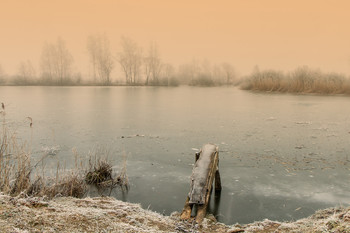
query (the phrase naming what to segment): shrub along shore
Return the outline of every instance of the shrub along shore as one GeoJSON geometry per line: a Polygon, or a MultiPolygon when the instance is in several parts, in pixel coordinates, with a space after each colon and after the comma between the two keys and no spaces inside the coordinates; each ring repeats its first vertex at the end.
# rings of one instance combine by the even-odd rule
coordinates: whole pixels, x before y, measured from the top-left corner
{"type": "Polygon", "coordinates": [[[257,69],[250,75],[244,79],[240,85],[243,90],[248,90],[274,92],[297,93],[306,93],[329,94],[350,94],[350,79],[344,75],[336,73],[324,73],[319,70],[313,70],[307,67],[300,67],[289,73],[285,74],[282,72],[274,70],[268,70],[260,71],[257,69]]]}

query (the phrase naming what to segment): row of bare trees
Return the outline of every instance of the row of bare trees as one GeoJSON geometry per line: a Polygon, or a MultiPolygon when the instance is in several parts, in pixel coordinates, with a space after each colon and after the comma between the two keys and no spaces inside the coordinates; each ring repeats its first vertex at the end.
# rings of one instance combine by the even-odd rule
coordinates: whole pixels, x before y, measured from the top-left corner
{"type": "Polygon", "coordinates": [[[59,37],[55,43],[45,43],[42,51],[41,60],[42,77],[50,83],[55,81],[62,85],[68,79],[69,79],[71,74],[73,61],[73,57],[67,48],[64,40],[59,37]]]}
{"type": "Polygon", "coordinates": [[[121,66],[125,76],[125,79],[127,84],[136,84],[140,75],[140,68],[142,64],[142,49],[135,42],[130,39],[126,37],[122,37],[121,43],[122,49],[122,50],[118,55],[117,59],[121,66]]]}
{"type": "Polygon", "coordinates": [[[161,60],[157,44],[152,42],[146,54],[143,54],[143,49],[133,40],[127,37],[121,37],[121,50],[114,58],[110,50],[109,42],[106,35],[93,35],[88,38],[88,43],[87,47],[93,72],[93,77],[95,82],[99,81],[107,85],[111,83],[110,76],[111,72],[114,67],[114,62],[119,63],[127,85],[143,84],[148,85],[159,85],[161,76],[169,79],[173,70],[172,66],[168,64],[163,64],[161,60]]]}
{"type": "Polygon", "coordinates": [[[109,40],[105,34],[96,34],[88,36],[87,49],[90,59],[93,79],[95,83],[101,83],[107,85],[111,85],[111,72],[115,67],[115,63],[119,64],[124,77],[125,83],[128,85],[142,84],[149,85],[175,85],[180,82],[192,85],[204,85],[227,84],[232,84],[235,77],[235,72],[232,65],[225,63],[211,67],[209,62],[205,60],[200,66],[197,61],[194,61],[183,65],[183,67],[189,67],[182,74],[181,69],[176,73],[174,67],[170,64],[163,63],[161,59],[159,50],[156,42],[152,42],[144,54],[142,47],[138,45],[135,41],[128,37],[122,37],[120,45],[121,49],[114,57],[112,53],[109,40]]]}
{"type": "MultiPolygon", "coordinates": [[[[118,63],[126,85],[177,85],[180,83],[192,85],[203,85],[232,84],[235,77],[233,66],[227,63],[223,63],[219,65],[211,65],[209,61],[205,60],[201,61],[196,60],[180,65],[177,70],[172,65],[163,62],[156,42],[151,42],[146,52],[133,39],[126,37],[121,37],[120,51],[113,54],[108,37],[104,34],[92,34],[87,39],[87,44],[86,48],[88,53],[91,70],[91,75],[93,84],[112,85],[112,72],[118,63]]],[[[45,43],[42,50],[40,64],[40,74],[41,78],[39,84],[48,84],[63,85],[76,83],[80,76],[75,73],[73,67],[74,60],[63,39],[59,37],[56,42],[50,43],[45,43]]],[[[26,84],[33,83],[37,73],[30,61],[22,61],[19,65],[15,81],[15,84],[26,84]]],[[[4,76],[0,65],[0,80],[4,76]]]]}
{"type": "Polygon", "coordinates": [[[87,49],[89,54],[92,70],[94,82],[98,82],[99,81],[107,85],[111,83],[110,75],[115,65],[115,60],[119,63],[125,78],[125,83],[131,85],[140,83],[140,78],[143,74],[141,69],[144,65],[146,80],[146,85],[148,85],[151,79],[155,83],[157,83],[161,65],[157,45],[153,42],[150,47],[149,54],[145,57],[143,57],[142,48],[133,40],[127,37],[121,37],[121,50],[116,57],[113,57],[110,47],[109,41],[105,34],[101,35],[96,34],[88,37],[87,49]]]}
{"type": "Polygon", "coordinates": [[[111,52],[110,45],[109,41],[105,34],[104,35],[100,35],[89,35],[87,43],[87,49],[90,57],[90,61],[92,66],[93,81],[96,83],[99,79],[102,83],[107,85],[111,83],[111,73],[114,67],[114,60],[111,52]]]}

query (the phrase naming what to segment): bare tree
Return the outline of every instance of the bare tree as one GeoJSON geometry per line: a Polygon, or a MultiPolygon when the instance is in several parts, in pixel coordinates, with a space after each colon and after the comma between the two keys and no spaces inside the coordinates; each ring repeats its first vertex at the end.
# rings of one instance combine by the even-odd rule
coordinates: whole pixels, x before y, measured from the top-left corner
{"type": "Polygon", "coordinates": [[[87,50],[89,54],[90,58],[90,62],[92,66],[92,74],[94,82],[96,82],[97,76],[97,63],[98,45],[98,39],[96,35],[89,35],[87,41],[87,50]]]}
{"type": "Polygon", "coordinates": [[[55,60],[54,57],[56,52],[55,51],[55,47],[53,44],[45,43],[42,50],[41,58],[41,62],[42,76],[47,82],[52,83],[55,77],[54,76],[54,64],[55,60]]]}
{"type": "Polygon", "coordinates": [[[220,84],[225,83],[226,83],[226,77],[224,77],[223,70],[222,71],[222,66],[217,64],[214,64],[212,70],[212,75],[215,80],[219,80],[218,81],[220,84]]]}
{"type": "Polygon", "coordinates": [[[5,72],[4,71],[0,63],[0,83],[3,83],[4,81],[5,72]]]}
{"type": "Polygon", "coordinates": [[[194,85],[199,78],[204,75],[203,74],[202,67],[197,59],[194,59],[190,62],[186,63],[179,66],[179,73],[180,77],[184,83],[191,84],[189,85],[194,85]]]}
{"type": "Polygon", "coordinates": [[[193,79],[192,72],[192,68],[190,64],[188,63],[184,63],[179,66],[178,69],[177,75],[180,81],[185,84],[190,84],[193,79]]]}
{"type": "Polygon", "coordinates": [[[58,74],[58,78],[61,84],[63,84],[63,80],[67,78],[70,78],[72,65],[73,59],[72,55],[70,53],[66,47],[65,42],[65,41],[60,38],[59,37],[56,43],[57,52],[56,57],[57,55],[57,61],[55,65],[57,76],[58,74]]]}
{"type": "Polygon", "coordinates": [[[172,83],[171,82],[174,77],[175,73],[175,69],[174,68],[171,64],[167,63],[162,65],[162,69],[161,70],[163,78],[166,79],[167,86],[172,85],[172,83]]]}
{"type": "Polygon", "coordinates": [[[30,60],[25,61],[27,62],[21,61],[18,68],[18,74],[17,76],[20,82],[24,83],[28,83],[28,81],[33,81],[34,78],[36,73],[34,68],[30,60]]]}
{"type": "Polygon", "coordinates": [[[212,77],[212,67],[211,62],[207,59],[203,59],[200,64],[200,70],[199,70],[202,76],[203,75],[208,76],[208,77],[212,77]]]}
{"type": "Polygon", "coordinates": [[[150,79],[152,74],[151,71],[149,64],[150,63],[149,58],[150,57],[146,57],[145,56],[144,61],[145,67],[144,65],[145,70],[146,80],[145,84],[148,85],[150,79]]]}
{"type": "Polygon", "coordinates": [[[134,41],[127,37],[122,37],[121,40],[122,51],[118,54],[118,61],[121,66],[125,76],[126,82],[128,84],[135,84],[140,75],[140,68],[142,64],[142,50],[134,41]]]}
{"type": "Polygon", "coordinates": [[[153,41],[150,45],[148,53],[144,60],[145,65],[146,81],[146,85],[150,84],[149,83],[149,79],[151,78],[153,84],[158,84],[159,82],[159,77],[162,67],[161,58],[160,60],[157,44],[154,42],[153,41]]]}
{"type": "Polygon", "coordinates": [[[62,85],[64,81],[70,78],[71,74],[71,70],[73,62],[73,58],[72,56],[66,47],[65,41],[59,37],[55,44],[46,43],[43,48],[41,59],[41,63],[42,73],[43,76],[47,81],[52,82],[56,81],[62,85]]]}
{"type": "Polygon", "coordinates": [[[190,69],[190,73],[191,79],[190,84],[194,84],[196,79],[198,79],[198,76],[199,78],[201,72],[201,68],[197,59],[194,58],[190,64],[189,65],[190,69]]]}
{"type": "Polygon", "coordinates": [[[90,35],[88,38],[87,47],[90,57],[90,61],[92,66],[93,72],[93,78],[95,82],[97,78],[103,83],[107,85],[111,83],[110,76],[112,71],[114,67],[114,63],[112,55],[110,48],[109,40],[105,34],[101,35],[90,35]]]}
{"type": "Polygon", "coordinates": [[[233,66],[231,64],[224,62],[226,63],[222,63],[223,72],[224,72],[226,79],[226,83],[227,85],[232,84],[233,79],[235,78],[234,75],[235,77],[235,72],[233,66]]]}

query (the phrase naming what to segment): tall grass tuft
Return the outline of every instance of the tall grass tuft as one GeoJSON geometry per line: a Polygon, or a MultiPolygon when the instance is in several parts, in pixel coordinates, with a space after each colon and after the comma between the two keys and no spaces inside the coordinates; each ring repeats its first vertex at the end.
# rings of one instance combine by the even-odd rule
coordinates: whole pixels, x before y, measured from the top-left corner
{"type": "Polygon", "coordinates": [[[25,144],[19,143],[17,139],[16,133],[11,131],[8,127],[5,117],[6,116],[4,103],[2,103],[2,110],[1,114],[2,118],[2,125],[0,135],[0,191],[6,193],[13,195],[17,195],[21,193],[26,191],[31,185],[31,176],[33,168],[31,165],[31,155],[28,149],[25,144]]]}
{"type": "Polygon", "coordinates": [[[0,191],[11,194],[15,195],[20,193],[28,188],[30,184],[31,165],[30,164],[30,154],[26,149],[24,145],[20,145],[17,140],[16,134],[8,129],[5,118],[6,114],[5,109],[5,104],[1,103],[2,110],[0,114],[2,118],[2,125],[0,135],[0,191]]]}
{"type": "Polygon", "coordinates": [[[87,186],[84,180],[83,175],[73,171],[69,173],[67,173],[62,176],[57,177],[56,181],[54,182],[50,185],[45,184],[42,190],[42,195],[49,196],[47,197],[51,198],[59,196],[70,196],[74,197],[79,198],[83,197],[87,191],[87,186]]]}
{"type": "Polygon", "coordinates": [[[91,158],[90,161],[90,168],[85,177],[86,182],[89,184],[101,185],[102,183],[107,181],[112,180],[112,165],[107,162],[106,160],[102,159],[98,159],[93,163],[91,162],[91,158]]]}
{"type": "Polygon", "coordinates": [[[11,137],[8,136],[8,133],[3,126],[2,130],[3,129],[2,133],[0,135],[0,191],[7,192],[9,192],[10,188],[10,176],[12,173],[12,169],[13,165],[10,158],[11,154],[10,145],[10,141],[11,137]]]}
{"type": "Polygon", "coordinates": [[[272,70],[266,70],[262,71],[256,70],[241,83],[241,88],[245,90],[251,90],[275,92],[304,93],[333,94],[350,94],[350,79],[341,74],[333,73],[324,73],[319,70],[313,70],[305,66],[304,67],[300,67],[289,73],[285,74],[283,72],[272,70]]]}
{"type": "Polygon", "coordinates": [[[85,175],[85,180],[87,184],[96,186],[99,192],[102,193],[105,189],[110,189],[110,193],[114,188],[119,187],[127,189],[129,188],[128,178],[126,174],[126,157],[124,153],[123,157],[124,157],[121,170],[118,173],[114,171],[113,167],[108,159],[109,151],[105,149],[98,148],[94,156],[90,156],[89,163],[89,169],[85,175]]]}

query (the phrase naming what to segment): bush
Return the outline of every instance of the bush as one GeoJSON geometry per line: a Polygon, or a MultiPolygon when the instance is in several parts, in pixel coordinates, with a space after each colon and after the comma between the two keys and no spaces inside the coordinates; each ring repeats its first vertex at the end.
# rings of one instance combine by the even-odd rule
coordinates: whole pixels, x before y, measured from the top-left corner
{"type": "Polygon", "coordinates": [[[118,174],[114,174],[113,168],[110,161],[107,160],[107,158],[102,159],[102,157],[106,157],[106,150],[100,150],[96,153],[104,153],[95,157],[94,161],[90,156],[89,163],[89,169],[85,175],[85,179],[86,183],[92,185],[96,186],[99,191],[103,191],[108,188],[112,189],[118,186],[124,188],[128,189],[128,179],[126,173],[126,159],[124,155],[124,160],[122,168],[118,174]]]}
{"type": "Polygon", "coordinates": [[[108,162],[104,160],[98,159],[96,163],[95,161],[95,164],[91,164],[90,162],[90,171],[87,172],[85,176],[85,181],[89,184],[99,185],[106,181],[111,180],[112,178],[112,166],[108,162]]]}
{"type": "Polygon", "coordinates": [[[312,70],[307,67],[300,67],[285,75],[281,72],[272,70],[260,71],[255,71],[241,83],[241,88],[245,90],[272,91],[280,92],[303,93],[337,94],[350,94],[350,80],[343,75],[335,73],[323,73],[318,70],[312,70]]]}

